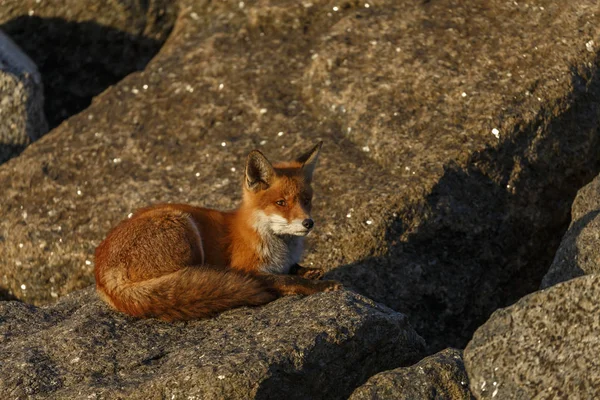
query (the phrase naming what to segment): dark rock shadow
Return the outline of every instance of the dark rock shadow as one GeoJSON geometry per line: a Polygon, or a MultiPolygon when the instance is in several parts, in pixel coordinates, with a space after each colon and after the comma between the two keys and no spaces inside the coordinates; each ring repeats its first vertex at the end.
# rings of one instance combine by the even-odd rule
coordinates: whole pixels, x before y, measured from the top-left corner
{"type": "Polygon", "coordinates": [[[0,29],[7,33],[37,65],[43,79],[45,102],[45,113],[51,130],[64,120],[88,107],[94,97],[132,72],[142,70],[164,43],[142,35],[134,35],[92,22],[70,22],[60,18],[42,18],[35,16],[21,16],[0,25],[0,29]]]}
{"type": "Polygon", "coordinates": [[[543,278],[540,289],[544,289],[565,281],[586,275],[586,271],[581,268],[579,264],[579,253],[577,244],[577,240],[584,229],[600,214],[600,210],[596,210],[588,213],[574,222],[573,223],[563,238],[552,264],[548,272],[543,278]]]}
{"type": "Polygon", "coordinates": [[[0,301],[20,301],[18,298],[13,295],[5,288],[0,286],[0,301]]]}
{"type": "Polygon", "coordinates": [[[0,143],[0,165],[6,161],[20,154],[28,146],[24,145],[10,144],[4,143],[0,143]]]}
{"type": "Polygon", "coordinates": [[[390,221],[386,236],[388,253],[336,268],[327,274],[327,278],[337,279],[367,296],[409,316],[412,325],[427,341],[429,354],[449,347],[464,348],[474,332],[497,308],[508,306],[523,296],[537,290],[552,261],[570,220],[571,205],[578,190],[600,172],[600,76],[597,57],[594,66],[588,69],[573,69],[572,91],[567,98],[546,106],[531,124],[516,127],[500,145],[488,148],[472,156],[465,166],[454,164],[445,166],[445,172],[423,203],[408,211],[415,217],[390,221]]]}
{"type": "Polygon", "coordinates": [[[290,400],[315,399],[347,399],[357,387],[363,384],[370,377],[382,371],[412,365],[423,357],[423,348],[406,346],[391,343],[386,347],[377,346],[369,341],[370,333],[381,328],[377,326],[364,325],[354,335],[355,339],[342,344],[327,342],[325,333],[316,338],[317,347],[304,355],[304,367],[299,372],[291,359],[270,365],[269,369],[270,377],[262,382],[256,393],[255,400],[270,400],[285,399],[290,400]],[[322,360],[333,360],[324,365],[322,360]]]}

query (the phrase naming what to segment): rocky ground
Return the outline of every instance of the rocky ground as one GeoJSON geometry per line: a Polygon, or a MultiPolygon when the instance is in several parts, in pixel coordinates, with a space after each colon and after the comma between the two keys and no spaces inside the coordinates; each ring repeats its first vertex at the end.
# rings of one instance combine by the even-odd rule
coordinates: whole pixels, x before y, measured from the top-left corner
{"type": "Polygon", "coordinates": [[[468,400],[473,398],[469,388],[469,380],[463,363],[462,352],[456,349],[447,349],[425,358],[418,363],[408,367],[404,367],[382,372],[371,377],[366,383],[355,390],[348,400],[406,399],[404,400],[423,399],[463,399],[468,400]]]}
{"type": "Polygon", "coordinates": [[[11,361],[1,363],[0,393],[18,398],[50,396],[54,398],[152,399],[181,398],[215,399],[282,398],[298,399],[309,398],[320,399],[347,398],[357,384],[386,366],[409,365],[423,356],[424,342],[408,324],[406,317],[358,295],[344,292],[317,295],[304,298],[286,298],[261,308],[232,310],[208,321],[167,323],[150,320],[138,320],[116,313],[99,300],[92,287],[66,297],[50,309],[38,309],[18,303],[0,304],[1,359],[11,361]]]}
{"type": "MultiPolygon", "coordinates": [[[[573,356],[598,347],[600,328],[594,306],[598,248],[598,179],[576,194],[600,172],[600,89],[597,48],[600,44],[600,6],[594,1],[372,1],[121,1],[100,2],[9,0],[0,10],[0,26],[37,64],[44,83],[46,116],[53,130],[0,168],[0,296],[29,303],[8,302],[2,305],[0,351],[25,369],[4,381],[2,391],[20,396],[129,395],[132,385],[142,384],[163,396],[200,395],[193,388],[218,396],[276,396],[284,385],[296,388],[307,379],[312,383],[298,397],[333,393],[340,397],[373,398],[393,387],[409,393],[410,374],[426,371],[421,394],[450,390],[453,397],[550,398],[559,391],[598,391],[598,375],[573,378],[559,367],[593,370],[594,360],[573,356]],[[171,327],[152,321],[131,321],[103,309],[89,290],[55,300],[93,283],[93,251],[110,228],[138,207],[168,200],[229,209],[238,203],[244,155],[256,147],[274,159],[292,158],[319,140],[325,141],[315,180],[314,218],[318,225],[304,263],[328,269],[328,275],[389,309],[347,292],[312,298],[280,300],[262,309],[234,311],[216,319],[171,327]],[[179,354],[174,343],[182,337],[220,333],[249,341],[245,353],[256,346],[256,323],[278,331],[277,314],[310,307],[310,320],[320,321],[277,351],[277,331],[272,345],[246,359],[217,353],[205,364],[197,360],[208,342],[189,340],[179,354]],[[59,332],[68,332],[67,338],[94,356],[75,366],[61,356],[59,332]],[[126,346],[155,345],[155,334],[165,339],[164,357],[126,351],[122,359],[113,360],[126,346]],[[211,380],[207,365],[235,370],[236,384],[211,380]],[[356,350],[370,340],[369,347],[391,353],[367,355],[356,350]],[[327,316],[326,307],[350,309],[346,316],[327,316]],[[463,349],[471,394],[460,357],[447,347],[463,349]],[[239,372],[240,360],[252,360],[253,372],[239,372]],[[347,345],[353,348],[334,374],[328,363],[341,363],[347,345]],[[99,320],[105,334],[78,320],[99,320]],[[49,347],[34,347],[29,328],[49,347]],[[435,380],[440,371],[453,371],[448,380],[435,380]],[[407,342],[415,352],[400,358],[407,342]],[[94,360],[113,366],[94,370],[94,360]],[[320,329],[334,335],[319,342],[320,329]],[[46,380],[36,386],[30,378],[40,375],[46,380]],[[317,353],[329,360],[315,367],[317,353]],[[141,362],[140,372],[125,371],[141,362]],[[130,326],[143,326],[137,337],[130,326]],[[315,368],[332,378],[316,377],[315,368]],[[426,339],[422,347],[414,332],[426,339]],[[409,366],[428,353],[431,357],[409,366]],[[376,328],[385,319],[387,328],[376,328]]],[[[2,371],[16,370],[3,362],[2,371]]],[[[299,317],[293,330],[304,326],[299,317]]]]}

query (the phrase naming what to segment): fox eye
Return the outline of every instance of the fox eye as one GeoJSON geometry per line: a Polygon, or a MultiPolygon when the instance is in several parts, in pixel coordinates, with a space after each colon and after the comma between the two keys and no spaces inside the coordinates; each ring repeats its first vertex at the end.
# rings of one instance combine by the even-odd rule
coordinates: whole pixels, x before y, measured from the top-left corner
{"type": "Polygon", "coordinates": [[[277,205],[282,207],[286,205],[286,201],[282,199],[277,201],[276,202],[277,205]]]}

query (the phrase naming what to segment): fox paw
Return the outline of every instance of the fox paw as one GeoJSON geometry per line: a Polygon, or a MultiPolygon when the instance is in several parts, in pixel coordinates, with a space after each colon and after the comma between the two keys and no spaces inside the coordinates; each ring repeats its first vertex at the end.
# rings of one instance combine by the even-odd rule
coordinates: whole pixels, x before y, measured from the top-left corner
{"type": "Polygon", "coordinates": [[[329,281],[320,281],[323,285],[322,291],[324,292],[328,292],[337,291],[343,289],[343,285],[341,283],[336,281],[331,280],[329,281]]]}
{"type": "Polygon", "coordinates": [[[304,269],[301,274],[301,276],[307,279],[314,280],[319,280],[323,277],[325,272],[321,269],[313,268],[304,268],[304,269]]]}

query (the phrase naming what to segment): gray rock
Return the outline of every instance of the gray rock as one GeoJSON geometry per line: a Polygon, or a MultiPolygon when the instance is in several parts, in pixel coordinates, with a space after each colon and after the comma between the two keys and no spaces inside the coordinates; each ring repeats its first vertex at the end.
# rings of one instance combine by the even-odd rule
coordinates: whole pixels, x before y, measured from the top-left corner
{"type": "Polygon", "coordinates": [[[0,27],[31,57],[38,66],[43,78],[45,95],[48,100],[44,108],[51,129],[67,118],[88,107],[92,98],[130,73],[143,69],[148,62],[158,51],[172,29],[176,13],[176,2],[169,0],[66,0],[41,1],[4,0],[0,12],[0,27]]]}
{"type": "Polygon", "coordinates": [[[600,175],[579,191],[572,207],[572,222],[562,241],[551,266],[542,281],[541,288],[547,288],[561,282],[583,275],[600,273],[600,175]]]}
{"type": "Polygon", "coordinates": [[[525,297],[512,306],[495,312],[487,323],[478,329],[464,352],[465,364],[470,380],[470,386],[473,393],[478,399],[554,399],[558,398],[581,399],[592,399],[600,397],[600,316],[600,275],[590,275],[571,280],[525,297]]]}
{"type": "Polygon", "coordinates": [[[35,64],[7,35],[0,31],[0,163],[2,163],[20,152],[27,145],[47,132],[48,128],[43,109],[44,102],[43,87],[41,77],[35,64]]]}
{"type": "Polygon", "coordinates": [[[348,400],[413,400],[417,399],[422,400],[432,399],[441,400],[469,400],[473,398],[469,389],[469,381],[463,364],[462,351],[455,349],[447,349],[434,355],[425,358],[415,365],[382,372],[370,378],[366,383],[355,390],[348,400]]]}
{"type": "Polygon", "coordinates": [[[358,383],[380,370],[415,362],[423,354],[424,342],[408,324],[406,317],[356,294],[347,291],[309,296],[284,298],[260,308],[231,310],[213,319],[171,324],[153,320],[137,320],[111,310],[95,296],[93,289],[89,288],[68,296],[52,307],[40,308],[17,302],[0,302],[0,398],[16,398],[191,399],[268,399],[344,399],[358,383]]]}
{"type": "Polygon", "coordinates": [[[598,175],[584,187],[579,190],[572,206],[571,212],[573,221],[579,220],[590,213],[595,211],[600,210],[600,175],[598,175]]]}
{"type": "Polygon", "coordinates": [[[326,141],[315,176],[314,218],[316,226],[304,263],[330,269],[329,276],[407,315],[434,352],[450,346],[462,348],[475,330],[495,310],[538,288],[569,222],[569,208],[577,189],[599,172],[600,80],[596,71],[596,26],[600,26],[600,5],[584,0],[538,6],[495,0],[480,6],[458,0],[406,1],[349,2],[334,12],[330,2],[239,2],[210,2],[187,0],[179,4],[176,24],[168,40],[144,70],[130,75],[98,96],[87,110],[74,116],[29,148],[27,153],[0,168],[0,272],[0,284],[11,296],[40,305],[93,282],[93,252],[110,228],[136,208],[162,201],[185,202],[224,209],[237,205],[244,158],[255,147],[274,159],[292,158],[320,140],[326,141]]]}

